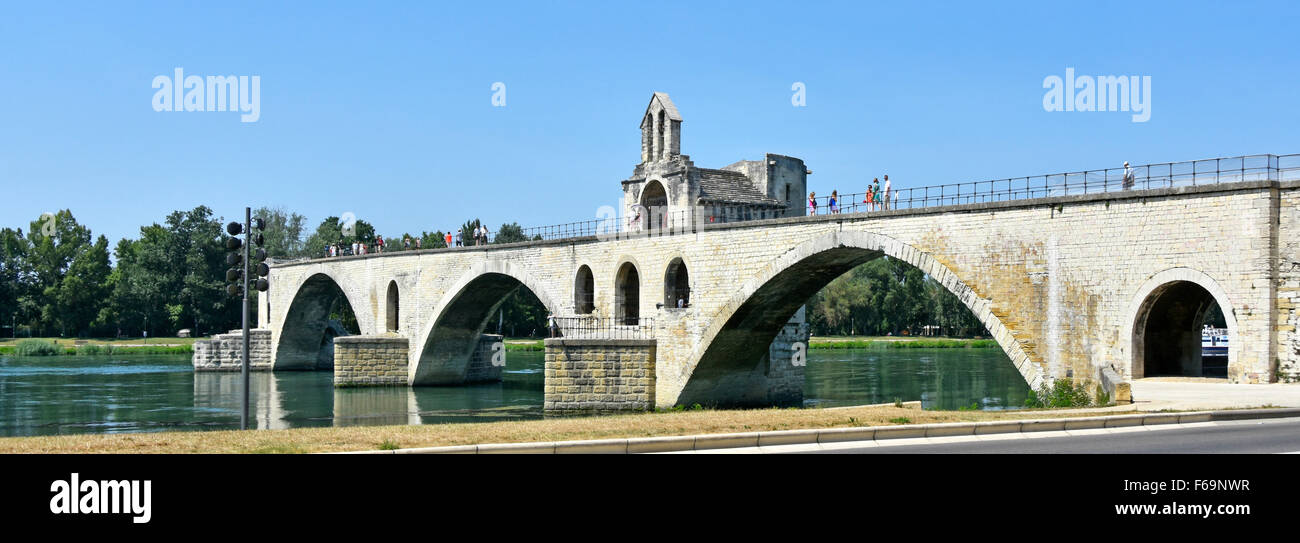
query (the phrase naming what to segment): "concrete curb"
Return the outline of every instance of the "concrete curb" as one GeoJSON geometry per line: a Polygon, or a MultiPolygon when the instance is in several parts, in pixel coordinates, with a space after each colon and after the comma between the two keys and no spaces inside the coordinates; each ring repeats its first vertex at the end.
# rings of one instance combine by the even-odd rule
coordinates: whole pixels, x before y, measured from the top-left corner
{"type": "Polygon", "coordinates": [[[996,421],[794,430],[680,436],[529,443],[490,444],[347,452],[334,454],[580,454],[622,454],[724,449],[728,448],[930,437],[997,434],[1111,428],[1296,417],[1300,417],[1300,408],[1279,408],[1120,415],[996,421]]]}

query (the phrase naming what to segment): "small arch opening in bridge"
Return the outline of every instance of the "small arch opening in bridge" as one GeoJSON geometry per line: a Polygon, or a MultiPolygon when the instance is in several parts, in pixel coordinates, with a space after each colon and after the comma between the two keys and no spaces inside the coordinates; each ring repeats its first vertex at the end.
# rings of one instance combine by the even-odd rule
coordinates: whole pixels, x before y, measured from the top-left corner
{"type": "Polygon", "coordinates": [[[615,286],[615,317],[624,324],[633,325],[639,323],[640,279],[636,266],[630,262],[625,262],[619,269],[616,275],[615,286]]]}
{"type": "Polygon", "coordinates": [[[594,276],[590,268],[586,265],[582,265],[576,274],[574,291],[575,301],[574,299],[575,312],[579,314],[590,314],[595,310],[594,297],[594,276]]]}
{"type": "Polygon", "coordinates": [[[387,302],[386,321],[386,329],[390,332],[397,332],[400,327],[400,316],[399,312],[400,308],[399,295],[398,287],[395,281],[390,281],[388,286],[386,298],[387,302]]]}
{"type": "Polygon", "coordinates": [[[359,334],[360,329],[352,304],[344,292],[332,278],[325,274],[315,274],[303,283],[289,306],[279,337],[274,366],[274,370],[327,370],[333,368],[334,337],[359,334]]]}
{"type": "Polygon", "coordinates": [[[1214,295],[1199,284],[1189,281],[1174,281],[1164,284],[1152,291],[1143,302],[1135,323],[1133,340],[1135,377],[1172,376],[1226,378],[1228,356],[1227,325],[1225,315],[1214,295]]]}
{"type": "Polygon", "coordinates": [[[690,291],[689,274],[686,266],[681,258],[674,258],[669,264],[666,270],[664,280],[664,308],[684,308],[690,306],[690,291]]]}

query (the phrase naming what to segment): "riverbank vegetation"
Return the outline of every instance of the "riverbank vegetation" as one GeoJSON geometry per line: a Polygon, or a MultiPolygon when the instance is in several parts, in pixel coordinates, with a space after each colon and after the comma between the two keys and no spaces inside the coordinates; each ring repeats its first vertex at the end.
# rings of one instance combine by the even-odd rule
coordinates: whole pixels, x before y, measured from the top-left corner
{"type": "MultiPolygon", "coordinates": [[[[285,430],[173,432],[49,436],[0,438],[0,453],[299,453],[351,451],[456,445],[644,437],[721,433],[954,422],[970,422],[1080,416],[1079,410],[963,411],[935,411],[889,405],[840,408],[725,410],[673,410],[636,414],[548,418],[539,420],[399,426],[297,428],[285,430]]],[[[1104,414],[1124,414],[1132,411],[1107,410],[1104,414]]]]}
{"type": "Polygon", "coordinates": [[[1109,396],[1100,385],[1096,385],[1090,395],[1089,384],[1085,379],[1077,382],[1069,378],[1055,379],[1050,389],[1045,383],[1037,390],[1031,390],[1025,402],[1025,406],[1029,408],[1065,408],[1103,406],[1110,404],[1109,396]]]}
{"type": "Polygon", "coordinates": [[[127,340],[75,340],[63,338],[30,338],[17,340],[9,339],[0,340],[0,355],[29,356],[50,356],[73,355],[84,356],[170,354],[189,354],[193,352],[192,344],[194,340],[190,338],[159,338],[152,340],[155,344],[141,343],[141,339],[127,340]]]}
{"type": "Polygon", "coordinates": [[[531,339],[509,339],[505,341],[505,348],[507,352],[522,352],[535,351],[537,352],[544,351],[544,340],[539,339],[535,340],[531,339]]]}
{"type": "Polygon", "coordinates": [[[951,292],[918,269],[898,259],[881,257],[859,266],[834,280],[810,299],[807,305],[807,318],[814,336],[838,335],[915,336],[922,333],[926,326],[936,326],[945,335],[963,337],[988,334],[973,313],[951,292]]]}

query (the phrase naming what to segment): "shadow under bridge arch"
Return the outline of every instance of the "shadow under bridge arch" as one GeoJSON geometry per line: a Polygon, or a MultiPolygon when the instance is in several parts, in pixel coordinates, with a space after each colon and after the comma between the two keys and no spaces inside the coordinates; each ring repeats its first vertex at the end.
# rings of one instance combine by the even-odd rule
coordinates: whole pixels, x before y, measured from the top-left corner
{"type": "Polygon", "coordinates": [[[560,306],[550,291],[539,281],[521,267],[506,261],[490,261],[474,265],[448,292],[433,313],[434,317],[418,337],[418,354],[413,360],[410,378],[411,385],[455,385],[465,383],[471,360],[480,339],[493,317],[510,296],[522,288],[529,290],[539,300],[549,313],[554,314],[560,306]]]}
{"type": "MultiPolygon", "coordinates": [[[[834,232],[811,239],[786,252],[744,284],[739,290],[715,315],[692,356],[684,385],[676,402],[680,405],[752,406],[769,404],[761,374],[767,366],[770,345],[795,312],[816,293],[838,277],[858,266],[885,255],[932,274],[933,279],[955,295],[977,316],[985,315],[981,322],[993,337],[1011,338],[1002,322],[987,309],[989,301],[980,298],[948,268],[917,249],[886,236],[867,232],[834,232]]],[[[997,341],[1031,387],[1038,387],[1042,373],[1036,364],[1026,362],[1027,357],[1015,340],[997,341]]]]}
{"type": "Polygon", "coordinates": [[[358,334],[368,323],[360,322],[366,315],[358,315],[354,310],[358,306],[344,288],[328,273],[315,273],[307,278],[299,287],[287,311],[278,337],[273,370],[327,370],[333,368],[333,341],[335,337],[358,334]]]}

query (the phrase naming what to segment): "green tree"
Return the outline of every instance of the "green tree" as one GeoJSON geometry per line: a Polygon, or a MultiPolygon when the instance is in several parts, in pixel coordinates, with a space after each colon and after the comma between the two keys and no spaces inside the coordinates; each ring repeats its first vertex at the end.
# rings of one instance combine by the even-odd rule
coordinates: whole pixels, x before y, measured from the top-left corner
{"type": "Polygon", "coordinates": [[[422,245],[424,249],[441,248],[446,248],[447,246],[445,239],[445,232],[441,231],[434,232],[422,232],[422,245]]]}
{"type": "Polygon", "coordinates": [[[212,210],[203,205],[187,212],[175,211],[167,217],[169,243],[166,249],[169,261],[180,263],[170,280],[179,287],[171,301],[184,307],[180,315],[169,319],[174,327],[166,331],[171,334],[177,329],[192,325],[194,334],[202,334],[216,328],[229,328],[232,322],[239,319],[242,300],[235,300],[226,293],[225,270],[225,244],[227,237],[221,219],[213,216],[212,210]]]}
{"type": "Polygon", "coordinates": [[[62,210],[56,214],[43,217],[31,222],[28,236],[27,261],[32,273],[31,287],[19,302],[20,307],[25,307],[27,313],[35,318],[33,324],[41,336],[56,333],[62,336],[70,332],[64,325],[66,320],[59,318],[64,308],[57,306],[57,295],[59,288],[75,257],[90,244],[91,234],[89,229],[79,224],[69,210],[62,210]]]}
{"type": "Polygon", "coordinates": [[[260,217],[264,219],[266,228],[263,232],[265,243],[264,247],[269,257],[278,258],[297,258],[307,256],[313,256],[307,254],[303,237],[306,218],[302,215],[288,211],[281,207],[262,207],[253,211],[253,217],[260,217]]]}
{"type": "Polygon", "coordinates": [[[482,225],[478,218],[466,221],[459,230],[462,236],[463,245],[470,246],[474,244],[474,231],[482,225]]]}
{"type": "Polygon", "coordinates": [[[108,307],[101,311],[99,320],[104,324],[115,326],[118,335],[138,336],[166,317],[162,310],[164,290],[168,288],[167,265],[165,255],[168,234],[166,230],[157,224],[141,227],[141,235],[139,240],[121,239],[114,250],[117,266],[107,281],[112,287],[108,307]]]}
{"type": "Polygon", "coordinates": [[[73,259],[67,273],[58,286],[47,289],[45,297],[54,299],[51,306],[55,308],[52,320],[69,335],[86,336],[91,335],[91,325],[99,315],[101,308],[107,304],[107,281],[111,271],[109,261],[107,237],[100,235],[93,245],[87,245],[73,259]]]}
{"type": "Polygon", "coordinates": [[[522,227],[516,222],[503,224],[497,232],[494,237],[493,243],[501,244],[508,243],[514,243],[528,241],[528,237],[524,233],[522,227]]]}
{"type": "Polygon", "coordinates": [[[27,256],[29,244],[21,229],[15,230],[5,227],[0,233],[0,322],[7,327],[14,327],[10,331],[13,335],[17,335],[16,322],[27,322],[31,315],[21,314],[19,307],[19,300],[27,297],[28,292],[31,287],[31,274],[27,256]]]}
{"type": "Polygon", "coordinates": [[[315,231],[307,240],[304,247],[304,255],[313,258],[319,258],[328,255],[327,248],[332,244],[338,244],[341,251],[350,250],[350,246],[353,241],[359,241],[372,246],[375,238],[375,231],[373,226],[362,220],[357,220],[352,226],[351,235],[344,235],[344,227],[339,218],[331,216],[325,219],[320,223],[315,231]]]}
{"type": "Polygon", "coordinates": [[[498,332],[498,324],[501,324],[499,332],[511,337],[539,337],[546,332],[546,319],[548,312],[545,307],[532,291],[525,287],[521,287],[507,297],[498,310],[499,314],[496,319],[489,319],[487,330],[493,332],[498,332]]]}
{"type": "Polygon", "coordinates": [[[834,280],[815,297],[814,312],[820,316],[824,327],[823,333],[842,335],[858,333],[855,324],[866,325],[866,322],[854,322],[855,313],[860,313],[859,309],[867,304],[869,289],[865,282],[855,280],[850,273],[834,280]]]}
{"type": "Polygon", "coordinates": [[[966,335],[982,332],[983,328],[975,317],[958,298],[918,269],[900,260],[882,257],[861,265],[831,282],[808,301],[808,319],[814,334],[859,334],[872,335],[916,333],[925,325],[940,324],[949,334],[966,335]]]}

